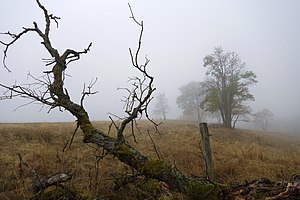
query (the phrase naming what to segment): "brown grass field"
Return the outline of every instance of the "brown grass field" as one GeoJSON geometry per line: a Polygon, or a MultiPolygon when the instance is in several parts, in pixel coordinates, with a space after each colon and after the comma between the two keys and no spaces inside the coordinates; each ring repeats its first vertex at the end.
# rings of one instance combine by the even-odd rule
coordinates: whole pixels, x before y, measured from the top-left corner
{"type": "MultiPolygon", "coordinates": [[[[76,133],[72,146],[64,149],[65,144],[71,137],[76,126],[75,123],[32,123],[30,124],[0,124],[0,199],[29,199],[32,195],[30,189],[32,177],[29,169],[24,165],[20,167],[17,152],[21,154],[25,162],[37,171],[40,177],[46,177],[59,172],[72,171],[74,175],[71,181],[72,186],[77,190],[92,196],[99,194],[106,199],[136,199],[130,190],[122,190],[115,191],[111,189],[114,178],[131,171],[128,167],[107,154],[103,159],[99,159],[103,154],[102,150],[82,142],[81,132],[76,133]]],[[[216,176],[219,183],[230,184],[258,179],[264,177],[275,181],[280,180],[288,180],[293,173],[300,173],[300,136],[294,136],[285,134],[271,133],[239,129],[233,130],[209,127],[210,137],[216,176]]],[[[197,124],[189,122],[171,121],[166,121],[159,127],[160,135],[146,122],[141,122],[141,133],[136,132],[137,144],[133,142],[133,137],[128,133],[127,141],[146,155],[157,158],[154,146],[147,133],[148,129],[163,159],[168,161],[188,176],[204,176],[203,163],[199,146],[200,136],[197,124]]],[[[109,122],[95,122],[96,127],[104,131],[108,131],[109,122]]]]}

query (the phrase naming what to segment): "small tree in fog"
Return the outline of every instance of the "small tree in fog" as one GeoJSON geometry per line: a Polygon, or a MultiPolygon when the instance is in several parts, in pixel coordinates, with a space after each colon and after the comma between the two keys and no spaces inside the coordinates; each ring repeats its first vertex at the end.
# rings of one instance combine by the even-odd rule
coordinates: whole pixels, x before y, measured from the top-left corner
{"type": "Polygon", "coordinates": [[[248,105],[244,105],[240,104],[240,107],[236,107],[233,112],[233,116],[234,116],[232,120],[233,121],[232,126],[232,128],[235,128],[236,124],[238,121],[249,122],[252,120],[250,119],[252,110],[248,105]]]}
{"type": "Polygon", "coordinates": [[[167,98],[166,99],[165,93],[158,93],[160,94],[156,97],[156,101],[155,108],[153,111],[155,115],[159,116],[164,120],[166,120],[166,114],[168,113],[169,109],[167,98]]]}
{"type": "Polygon", "coordinates": [[[264,131],[267,131],[269,127],[270,123],[272,120],[274,115],[271,111],[267,109],[264,109],[260,111],[255,113],[254,116],[254,123],[260,128],[264,131]]]}
{"type": "Polygon", "coordinates": [[[241,61],[238,55],[234,52],[226,52],[221,48],[217,47],[212,54],[208,55],[204,58],[204,65],[207,69],[206,75],[207,77],[206,84],[208,87],[207,93],[203,104],[206,110],[210,112],[215,112],[219,111],[220,114],[225,127],[232,128],[232,123],[237,116],[247,113],[247,107],[244,105],[245,101],[254,100],[254,96],[249,92],[249,86],[257,82],[255,74],[251,71],[245,71],[245,63],[241,61]]]}
{"type": "Polygon", "coordinates": [[[204,83],[200,82],[193,81],[191,82],[190,82],[186,85],[180,87],[179,90],[181,94],[177,98],[176,102],[179,108],[183,110],[183,114],[186,115],[194,116],[196,113],[197,117],[197,120],[200,122],[202,120],[204,112],[203,111],[200,106],[205,94],[205,88],[204,83]]]}

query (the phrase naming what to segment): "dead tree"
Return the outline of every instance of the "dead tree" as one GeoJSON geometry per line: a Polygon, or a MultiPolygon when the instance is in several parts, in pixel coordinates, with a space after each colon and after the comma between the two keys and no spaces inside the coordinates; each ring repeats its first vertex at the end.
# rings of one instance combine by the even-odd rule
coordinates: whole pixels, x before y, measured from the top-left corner
{"type": "Polygon", "coordinates": [[[72,49],[67,49],[60,55],[58,51],[52,44],[49,37],[51,22],[58,24],[59,17],[49,13],[47,9],[40,3],[40,0],[36,0],[39,7],[43,12],[45,21],[45,26],[43,30],[36,22],[33,22],[33,26],[28,28],[24,27],[22,32],[15,34],[8,32],[2,34],[11,38],[10,42],[0,42],[4,47],[3,65],[9,72],[10,70],[6,63],[7,53],[11,46],[19,40],[26,34],[33,33],[37,34],[42,41],[41,43],[52,57],[47,62],[46,66],[51,66],[52,70],[44,71],[43,77],[37,78],[30,75],[34,82],[25,86],[15,84],[11,86],[0,84],[1,87],[7,89],[3,99],[8,98],[19,97],[26,98],[33,102],[38,102],[43,104],[49,106],[49,111],[56,108],[70,112],[77,120],[77,126],[83,131],[83,142],[95,144],[107,151],[107,153],[115,157],[133,168],[138,173],[145,177],[158,180],[168,185],[171,190],[185,193],[192,197],[199,199],[216,199],[220,188],[215,184],[203,183],[185,176],[179,171],[166,161],[148,158],[128,144],[125,139],[124,134],[125,127],[129,124],[134,124],[136,120],[144,113],[148,119],[148,105],[152,99],[152,95],[155,90],[153,85],[154,77],[149,74],[147,70],[149,62],[146,56],[144,63],[140,64],[138,59],[140,52],[144,27],[143,21],[137,21],[129,5],[132,20],[140,27],[137,50],[134,52],[129,48],[132,66],[140,73],[140,77],[131,78],[133,89],[126,89],[128,92],[128,97],[125,101],[125,110],[127,117],[123,118],[119,126],[115,125],[117,132],[117,138],[109,136],[103,131],[95,128],[90,119],[88,113],[84,107],[83,103],[86,96],[93,94],[92,88],[95,82],[91,82],[89,86],[84,88],[81,99],[79,103],[74,102],[65,87],[65,74],[70,64],[75,61],[79,60],[82,55],[86,54],[91,50],[92,43],[87,44],[87,48],[81,51],[77,51],[72,49]]]}

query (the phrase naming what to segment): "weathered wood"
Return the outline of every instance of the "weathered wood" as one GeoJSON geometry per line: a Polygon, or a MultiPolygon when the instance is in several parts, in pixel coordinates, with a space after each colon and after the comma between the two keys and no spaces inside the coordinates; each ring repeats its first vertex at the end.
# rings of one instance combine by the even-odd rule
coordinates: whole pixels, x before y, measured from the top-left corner
{"type": "Polygon", "coordinates": [[[50,177],[39,180],[34,181],[31,189],[36,193],[49,187],[53,185],[56,185],[60,183],[69,181],[72,177],[72,173],[64,173],[66,172],[62,173],[56,174],[50,177]]]}
{"type": "Polygon", "coordinates": [[[210,145],[209,138],[209,133],[207,123],[200,123],[199,125],[200,129],[201,141],[201,150],[205,163],[206,176],[210,181],[214,181],[214,169],[213,162],[212,158],[210,145]]]}
{"type": "Polygon", "coordinates": [[[292,179],[290,182],[286,181],[275,182],[265,178],[261,178],[263,179],[255,180],[248,182],[246,181],[244,184],[240,184],[227,188],[222,191],[222,199],[225,200],[248,199],[263,200],[272,200],[295,199],[300,199],[300,183],[292,179]]]}
{"type": "Polygon", "coordinates": [[[94,134],[87,136],[84,141],[86,143],[92,143],[104,148],[107,152],[117,158],[122,162],[130,166],[136,170],[138,174],[144,175],[148,179],[155,179],[165,183],[169,186],[171,190],[181,192],[188,195],[190,199],[211,199],[216,200],[220,190],[218,184],[204,183],[199,180],[194,179],[186,176],[179,171],[166,161],[162,160],[148,158],[130,145],[126,143],[119,144],[117,140],[106,135],[104,135],[101,131],[97,130],[94,134]]]}

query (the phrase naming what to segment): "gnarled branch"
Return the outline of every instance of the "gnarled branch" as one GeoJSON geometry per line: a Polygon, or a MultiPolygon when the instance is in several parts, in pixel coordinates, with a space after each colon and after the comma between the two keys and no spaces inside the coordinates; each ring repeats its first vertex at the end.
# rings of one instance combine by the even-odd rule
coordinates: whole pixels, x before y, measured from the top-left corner
{"type": "MultiPolygon", "coordinates": [[[[219,190],[217,186],[213,184],[208,184],[204,186],[201,182],[192,179],[185,176],[170,164],[165,161],[155,159],[151,159],[139,152],[125,141],[124,134],[125,127],[129,124],[133,125],[140,116],[144,113],[149,120],[148,111],[148,106],[152,99],[152,95],[155,90],[153,85],[154,77],[149,74],[147,70],[149,60],[146,56],[144,64],[139,64],[138,59],[140,52],[144,27],[143,22],[137,22],[130,6],[131,16],[135,23],[141,27],[137,49],[134,54],[130,48],[129,51],[133,67],[141,73],[141,77],[137,77],[129,79],[134,89],[128,90],[129,94],[125,101],[127,117],[123,118],[120,126],[115,126],[118,131],[117,138],[110,137],[102,131],[95,128],[90,120],[87,112],[83,106],[83,100],[87,95],[93,93],[88,89],[95,85],[93,81],[84,92],[80,103],[76,103],[72,101],[64,85],[65,81],[64,77],[67,64],[79,59],[81,54],[86,54],[90,49],[91,43],[82,51],[77,51],[68,49],[60,56],[58,52],[52,45],[49,38],[51,20],[59,19],[49,14],[45,7],[41,4],[39,0],[36,0],[39,7],[43,10],[46,22],[45,29],[43,33],[34,21],[34,28],[25,29],[17,39],[14,38],[12,43],[8,44],[4,43],[5,48],[4,61],[5,61],[7,49],[23,35],[29,31],[36,32],[43,41],[42,43],[53,58],[49,63],[53,64],[52,70],[44,73],[47,81],[37,81],[40,79],[34,79],[38,87],[46,85],[47,87],[43,92],[39,93],[35,91],[30,87],[13,86],[9,87],[1,84],[0,86],[7,89],[13,93],[12,96],[16,95],[22,97],[28,98],[53,107],[63,108],[68,111],[77,118],[77,124],[84,134],[84,142],[95,144],[102,148],[109,154],[130,166],[146,178],[151,178],[159,180],[166,183],[173,190],[184,192],[191,196],[201,199],[215,197],[219,190]]],[[[60,176],[55,180],[61,180],[60,176]]],[[[46,184],[52,181],[46,180],[46,184]]]]}

